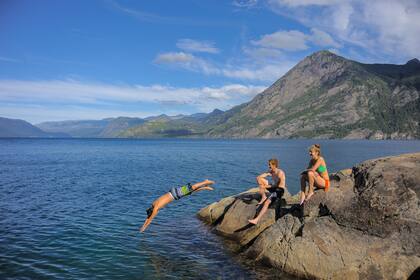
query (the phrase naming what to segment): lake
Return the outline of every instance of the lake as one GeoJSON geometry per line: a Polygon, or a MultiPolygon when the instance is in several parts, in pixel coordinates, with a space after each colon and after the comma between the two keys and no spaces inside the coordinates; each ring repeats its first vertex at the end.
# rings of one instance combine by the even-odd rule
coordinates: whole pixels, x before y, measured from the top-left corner
{"type": "Polygon", "coordinates": [[[309,158],[307,148],[312,144],[319,142],[330,173],[352,166],[362,161],[383,156],[420,151],[420,141],[314,140],[219,140],[171,139],[0,139],[0,279],[116,279],[294,279],[246,260],[239,255],[232,253],[232,245],[212,233],[210,229],[196,218],[196,212],[203,207],[226,196],[238,193],[255,186],[255,176],[267,170],[267,160],[273,157],[280,159],[280,167],[286,172],[286,183],[292,195],[299,191],[298,178],[300,171],[307,166],[309,158]],[[143,223],[146,216],[145,210],[154,199],[168,191],[171,187],[200,181],[206,178],[216,181],[214,192],[204,191],[174,202],[160,212],[144,234],[137,230],[143,223]]]}

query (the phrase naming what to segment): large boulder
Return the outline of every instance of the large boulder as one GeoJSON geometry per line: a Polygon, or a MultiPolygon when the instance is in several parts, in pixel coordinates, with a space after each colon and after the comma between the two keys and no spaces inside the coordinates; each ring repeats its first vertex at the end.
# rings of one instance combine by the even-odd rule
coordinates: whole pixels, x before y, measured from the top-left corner
{"type": "Polygon", "coordinates": [[[235,200],[236,199],[233,196],[224,198],[218,202],[215,202],[206,207],[201,209],[198,214],[198,217],[204,221],[209,224],[213,224],[217,222],[226,212],[235,200]]]}
{"type": "Polygon", "coordinates": [[[264,230],[275,222],[276,212],[275,208],[269,208],[266,213],[257,226],[249,224],[248,220],[254,218],[257,214],[260,206],[257,206],[257,200],[248,201],[244,201],[241,199],[237,199],[232,206],[226,213],[221,223],[216,226],[216,231],[222,235],[238,241],[240,245],[245,245],[255,238],[264,230]]]}
{"type": "Polygon", "coordinates": [[[368,160],[356,166],[331,175],[331,187],[329,192],[319,191],[301,208],[297,203],[297,197],[288,195],[286,199],[269,208],[265,216],[257,226],[250,226],[247,221],[257,214],[258,209],[256,204],[259,198],[257,189],[228,198],[201,210],[209,217],[217,233],[237,241],[247,256],[258,261],[299,277],[319,279],[406,279],[418,276],[420,264],[420,211],[419,206],[420,184],[420,153],[368,160]],[[218,214],[212,217],[212,210],[218,214]]]}
{"type": "Polygon", "coordinates": [[[339,226],[332,218],[327,216],[302,224],[297,217],[287,215],[284,219],[280,219],[272,226],[261,234],[247,251],[249,257],[270,265],[288,273],[304,278],[329,279],[405,279],[419,266],[420,258],[415,255],[409,256],[401,253],[401,243],[395,238],[386,239],[366,234],[353,229],[339,226]]]}
{"type": "Polygon", "coordinates": [[[252,188],[252,189],[234,196],[227,197],[200,210],[198,214],[198,217],[207,223],[215,225],[215,230],[219,234],[234,240],[238,241],[240,245],[245,245],[256,238],[261,232],[274,223],[279,216],[285,214],[287,209],[281,207],[286,205],[286,197],[290,197],[290,195],[286,190],[284,197],[271,205],[257,226],[254,226],[248,223],[248,220],[253,218],[258,214],[262,207],[263,206],[257,204],[261,197],[258,192],[258,188],[252,188]]]}
{"type": "Polygon", "coordinates": [[[241,198],[243,200],[255,199],[259,197],[258,192],[258,188],[252,188],[234,196],[229,196],[224,198],[217,202],[215,202],[201,209],[197,214],[200,219],[209,224],[217,224],[218,222],[223,216],[235,201],[237,198],[241,198]]]}

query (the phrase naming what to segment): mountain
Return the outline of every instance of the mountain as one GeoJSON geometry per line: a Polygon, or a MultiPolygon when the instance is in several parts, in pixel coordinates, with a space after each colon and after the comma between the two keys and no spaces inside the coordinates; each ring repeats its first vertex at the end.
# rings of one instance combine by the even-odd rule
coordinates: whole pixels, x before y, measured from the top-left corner
{"type": "Polygon", "coordinates": [[[100,133],[100,137],[114,137],[118,136],[121,132],[131,127],[139,125],[145,122],[145,120],[139,118],[119,117],[117,118],[111,119],[105,127],[100,133]]]}
{"type": "Polygon", "coordinates": [[[224,112],[216,108],[214,111],[208,114],[204,113],[200,113],[189,115],[180,115],[172,117],[165,115],[161,115],[159,116],[146,118],[146,122],[140,125],[132,127],[122,132],[117,136],[122,137],[127,137],[131,138],[142,137],[203,137],[213,125],[217,123],[217,118],[224,112]]]}
{"type": "Polygon", "coordinates": [[[66,133],[74,137],[99,137],[100,133],[104,130],[106,126],[109,122],[109,120],[84,120],[78,121],[68,120],[70,121],[45,122],[35,125],[44,131],[51,132],[61,132],[66,133]]]}
{"type": "Polygon", "coordinates": [[[74,137],[203,137],[250,138],[319,138],[380,139],[420,139],[420,60],[413,59],[402,65],[386,64],[367,64],[350,60],[327,51],[319,51],[305,58],[272,85],[249,101],[224,112],[217,109],[207,115],[203,113],[173,116],[161,115],[142,119],[121,117],[94,121],[74,121],[42,123],[37,126],[48,132],[65,132],[74,137]]]}
{"type": "Polygon", "coordinates": [[[145,122],[145,120],[139,118],[120,117],[116,118],[110,118],[99,120],[72,120],[68,121],[46,122],[41,123],[36,125],[38,127],[47,132],[52,132],[56,133],[59,132],[68,134],[74,137],[90,137],[94,138],[103,137],[105,138],[110,137],[116,137],[120,132],[125,130],[133,126],[138,125],[145,122]]]}
{"type": "Polygon", "coordinates": [[[281,78],[251,101],[233,108],[218,116],[221,121],[217,122],[205,135],[211,137],[261,137],[268,138],[272,137],[289,138],[338,138],[403,139],[420,138],[420,63],[416,58],[403,65],[381,64],[365,64],[349,60],[327,51],[319,51],[307,57],[290,70],[281,78]]]}
{"type": "Polygon", "coordinates": [[[0,117],[0,138],[21,137],[69,137],[68,135],[61,133],[48,133],[42,130],[23,120],[17,119],[12,119],[0,117]]]}

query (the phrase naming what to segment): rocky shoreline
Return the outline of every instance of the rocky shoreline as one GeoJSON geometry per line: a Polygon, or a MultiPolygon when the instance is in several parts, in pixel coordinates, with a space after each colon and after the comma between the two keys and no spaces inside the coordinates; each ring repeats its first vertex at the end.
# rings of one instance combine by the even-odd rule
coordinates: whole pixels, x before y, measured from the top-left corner
{"type": "Polygon", "coordinates": [[[329,192],[319,191],[302,207],[298,206],[298,195],[292,196],[286,192],[282,200],[271,206],[257,226],[248,224],[248,219],[253,218],[258,210],[257,205],[259,195],[256,187],[234,196],[227,197],[200,210],[197,217],[213,227],[216,233],[234,241],[239,245],[246,256],[259,262],[295,276],[311,279],[419,279],[420,269],[420,153],[415,153],[366,161],[350,169],[343,170],[331,175],[331,187],[329,192]]]}

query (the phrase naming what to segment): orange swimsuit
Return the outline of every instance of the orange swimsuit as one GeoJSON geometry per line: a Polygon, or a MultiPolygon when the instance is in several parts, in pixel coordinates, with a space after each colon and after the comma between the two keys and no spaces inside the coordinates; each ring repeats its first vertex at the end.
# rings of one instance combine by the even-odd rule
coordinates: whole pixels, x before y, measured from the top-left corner
{"type": "Polygon", "coordinates": [[[324,179],[325,181],[325,186],[324,190],[326,193],[329,189],[330,185],[330,183],[329,179],[324,179]]]}

